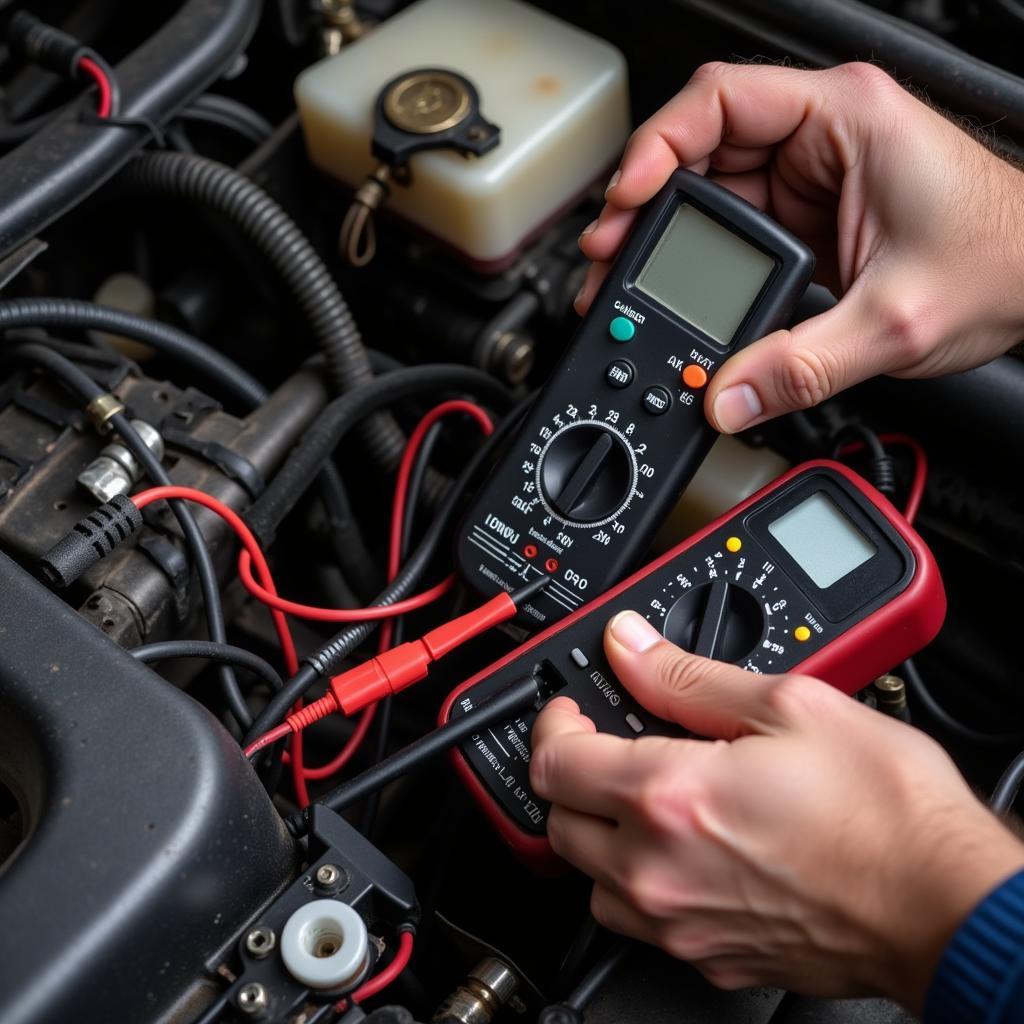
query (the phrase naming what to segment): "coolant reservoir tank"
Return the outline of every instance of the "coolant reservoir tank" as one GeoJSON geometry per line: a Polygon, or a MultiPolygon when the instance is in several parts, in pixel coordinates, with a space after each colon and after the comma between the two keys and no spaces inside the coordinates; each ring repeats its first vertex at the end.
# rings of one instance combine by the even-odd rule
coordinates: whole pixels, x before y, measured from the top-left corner
{"type": "Polygon", "coordinates": [[[653,553],[661,554],[699,530],[788,470],[791,464],[780,455],[766,448],[754,448],[729,435],[721,435],[715,442],[709,453],[676,505],[659,530],[651,546],[653,553]]]}
{"type": "Polygon", "coordinates": [[[479,92],[481,114],[501,129],[500,145],[481,157],[468,158],[449,151],[420,152],[410,159],[411,185],[395,185],[385,207],[451,247],[483,271],[497,271],[512,262],[525,245],[615,165],[630,130],[626,65],[620,51],[605,41],[516,0],[420,0],[338,54],[307,69],[296,81],[295,95],[311,162],[353,189],[359,186],[376,163],[370,152],[376,98],[384,85],[403,73],[425,67],[447,68],[468,78],[479,92]]]}

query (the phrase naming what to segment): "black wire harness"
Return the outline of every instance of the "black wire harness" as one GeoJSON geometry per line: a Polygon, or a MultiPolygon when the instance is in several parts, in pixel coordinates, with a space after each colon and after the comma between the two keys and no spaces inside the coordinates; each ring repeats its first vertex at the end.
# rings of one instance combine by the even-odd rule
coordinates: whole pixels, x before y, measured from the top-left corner
{"type": "MultiPolygon", "coordinates": [[[[66,328],[107,332],[138,340],[193,370],[216,387],[219,395],[230,399],[232,405],[248,412],[266,401],[269,392],[259,381],[236,363],[209,345],[184,331],[165,323],[86,301],[51,297],[0,301],[0,331],[8,332],[23,328],[66,328]]],[[[364,594],[374,593],[373,585],[380,575],[367,554],[358,523],[352,512],[347,493],[334,462],[326,461],[320,471],[318,483],[328,518],[335,554],[344,578],[364,594]]]]}
{"type": "Polygon", "coordinates": [[[230,665],[250,671],[269,685],[272,690],[280,690],[283,684],[280,676],[266,660],[243,648],[228,644],[194,640],[171,640],[151,643],[132,649],[130,653],[138,660],[147,664],[166,660],[185,659],[201,659],[230,665]]]}

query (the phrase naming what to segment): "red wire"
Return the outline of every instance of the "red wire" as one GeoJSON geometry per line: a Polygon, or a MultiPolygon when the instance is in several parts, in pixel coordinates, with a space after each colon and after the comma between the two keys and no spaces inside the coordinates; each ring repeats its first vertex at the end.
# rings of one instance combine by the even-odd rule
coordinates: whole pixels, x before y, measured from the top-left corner
{"type": "MultiPolygon", "coordinates": [[[[244,522],[233,509],[211,496],[194,488],[178,486],[161,486],[146,489],[131,499],[139,510],[158,500],[173,499],[190,500],[214,512],[232,527],[249,557],[264,588],[271,594],[277,594],[269,566],[254,536],[244,522]]],[[[294,675],[298,670],[297,654],[287,621],[280,611],[272,608],[270,612],[279,641],[288,675],[294,675]]],[[[305,807],[309,801],[302,770],[302,735],[296,732],[291,739],[291,775],[300,807],[305,807]]],[[[265,735],[256,742],[263,746],[272,741],[265,735]]]]}
{"type": "Polygon", "coordinates": [[[269,607],[296,617],[317,621],[338,622],[368,621],[395,617],[426,606],[448,592],[454,586],[455,576],[450,576],[430,589],[388,606],[375,606],[353,609],[341,609],[307,605],[282,598],[261,585],[253,576],[251,558],[246,550],[240,552],[237,571],[245,589],[254,597],[269,607]]]}
{"type": "Polygon", "coordinates": [[[98,88],[99,94],[96,113],[99,118],[108,118],[112,111],[112,86],[104,70],[94,61],[88,57],[82,57],[78,62],[78,67],[94,80],[98,88]]]}
{"type": "MultiPolygon", "coordinates": [[[[903,512],[904,517],[911,525],[917,516],[923,497],[927,481],[928,469],[927,455],[922,445],[911,436],[901,433],[886,433],[879,435],[879,441],[885,444],[896,444],[905,446],[911,450],[915,461],[914,473],[903,512]]],[[[840,454],[852,453],[861,450],[865,447],[863,442],[855,441],[842,447],[840,454]]]]}
{"type": "Polygon", "coordinates": [[[330,761],[318,767],[304,767],[304,776],[306,780],[316,781],[333,776],[351,760],[365,739],[375,716],[377,705],[373,704],[368,706],[362,711],[355,728],[338,754],[330,761]]]}
{"type": "Polygon", "coordinates": [[[350,1003],[357,1004],[367,1000],[380,992],[394,981],[408,965],[414,949],[415,935],[410,929],[400,932],[398,946],[394,957],[389,965],[356,989],[351,995],[340,1000],[335,1006],[336,1010],[341,1011],[347,1008],[350,1003]]]}
{"type": "Polygon", "coordinates": [[[250,757],[260,750],[288,736],[291,732],[290,726],[286,723],[282,723],[263,734],[255,741],[243,750],[246,757],[250,757]]]}
{"type": "MultiPolygon", "coordinates": [[[[493,431],[493,424],[486,412],[473,403],[461,399],[441,403],[427,413],[414,429],[403,452],[397,475],[392,510],[391,529],[389,538],[388,581],[392,581],[400,569],[402,537],[409,481],[418,451],[427,432],[436,422],[445,416],[460,413],[469,414],[477,423],[485,437],[493,431]]],[[[356,728],[342,749],[332,760],[317,768],[307,768],[305,778],[319,780],[336,774],[353,758],[367,735],[376,713],[377,705],[372,703],[363,711],[356,728]]],[[[393,623],[388,619],[382,626],[378,651],[382,652],[390,648],[393,623]]],[[[393,612],[404,601],[388,607],[393,612]]],[[[451,576],[445,583],[453,581],[451,576]]]]}
{"type": "MultiPolygon", "coordinates": [[[[234,510],[211,496],[192,488],[170,486],[149,488],[132,499],[140,510],[153,501],[176,498],[194,501],[221,516],[234,530],[242,544],[238,562],[239,576],[248,591],[268,606],[280,641],[288,674],[293,675],[298,669],[297,655],[284,612],[321,621],[359,621],[392,617],[423,607],[444,594],[454,585],[454,575],[426,591],[389,606],[363,609],[328,609],[291,602],[278,596],[268,564],[254,536],[234,510]]],[[[468,401],[454,400],[437,405],[423,418],[410,436],[399,467],[393,504],[389,549],[388,578],[393,581],[400,566],[401,543],[408,487],[414,462],[427,431],[442,417],[456,413],[468,414],[475,419],[485,437],[493,431],[493,423],[480,407],[468,401]]],[[[352,734],[336,757],[318,768],[303,765],[301,731],[291,735],[289,764],[300,808],[309,804],[306,780],[320,780],[336,774],[352,759],[368,733],[376,712],[376,704],[365,708],[352,734]]],[[[256,739],[245,751],[247,757],[291,733],[285,722],[256,739]]],[[[388,650],[391,640],[391,622],[386,622],[381,635],[380,651],[388,650]]],[[[301,699],[295,706],[296,711],[302,707],[301,699]]]]}
{"type": "MultiPolygon", "coordinates": [[[[465,413],[474,419],[485,438],[493,432],[493,423],[485,411],[472,402],[461,400],[451,400],[442,403],[430,410],[420,421],[410,436],[399,467],[393,501],[387,570],[389,581],[393,580],[400,568],[408,488],[416,456],[426,434],[437,421],[446,416],[457,413],[465,413]]],[[[380,651],[390,648],[393,627],[390,622],[382,626],[380,651]]]]}

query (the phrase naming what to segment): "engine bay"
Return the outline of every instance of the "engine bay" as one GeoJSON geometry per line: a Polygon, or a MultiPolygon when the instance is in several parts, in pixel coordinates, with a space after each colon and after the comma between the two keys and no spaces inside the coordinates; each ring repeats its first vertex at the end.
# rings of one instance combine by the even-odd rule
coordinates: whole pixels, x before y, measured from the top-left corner
{"type": "Polygon", "coordinates": [[[869,58],[976,130],[997,153],[1019,164],[1024,143],[1019,14],[1010,2],[658,0],[625,8],[608,0],[189,0],[169,5],[16,0],[0,5],[0,356],[0,1019],[6,1024],[67,1021],[443,1024],[713,1021],[725,1024],[892,1024],[913,1019],[887,1000],[821,1000],[772,989],[717,990],[688,965],[606,933],[589,913],[591,882],[554,857],[544,839],[545,804],[528,787],[530,716],[551,695],[571,692],[607,732],[661,734],[600,661],[600,631],[611,609],[637,606],[678,644],[761,673],[801,668],[936,737],[977,792],[988,794],[1024,741],[1015,640],[1024,566],[1024,496],[1014,454],[1024,442],[1024,368],[1019,349],[973,371],[925,380],[874,378],[817,406],[722,437],[705,424],[699,397],[721,356],[715,308],[701,344],[661,340],[644,299],[665,301],[653,261],[684,208],[741,224],[722,257],[737,267],[736,237],[775,254],[771,271],[752,261],[743,306],[724,330],[740,344],[834,306],[799,244],[677,175],[685,199],[650,220],[662,234],[628,251],[628,282],[581,326],[572,305],[589,265],[577,246],[632,131],[708,60],[772,61],[819,67],[869,58]],[[830,647],[849,631],[866,653],[830,647]]]}

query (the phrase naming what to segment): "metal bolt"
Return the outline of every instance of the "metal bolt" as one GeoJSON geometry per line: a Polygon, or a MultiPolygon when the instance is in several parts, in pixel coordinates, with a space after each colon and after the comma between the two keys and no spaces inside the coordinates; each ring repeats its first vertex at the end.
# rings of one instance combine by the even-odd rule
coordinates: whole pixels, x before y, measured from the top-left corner
{"type": "Polygon", "coordinates": [[[532,337],[522,332],[511,330],[499,333],[491,346],[489,361],[491,370],[508,384],[518,384],[524,380],[534,365],[535,343],[532,337]]]}
{"type": "Polygon", "coordinates": [[[876,679],[873,685],[878,710],[893,717],[907,720],[909,716],[906,688],[903,679],[889,673],[876,679]]]}
{"type": "Polygon", "coordinates": [[[334,864],[323,864],[317,870],[314,877],[317,890],[325,894],[333,895],[342,891],[347,887],[349,880],[347,873],[343,868],[334,864]]]}
{"type": "Polygon", "coordinates": [[[316,871],[316,880],[319,885],[328,886],[335,884],[338,880],[341,873],[339,868],[332,864],[324,864],[316,871]]]}
{"type": "Polygon", "coordinates": [[[255,1015],[266,1009],[268,1005],[268,998],[266,990],[262,984],[253,982],[245,985],[240,989],[237,998],[237,1005],[242,1012],[248,1015],[255,1015]]]}
{"type": "Polygon", "coordinates": [[[245,940],[245,949],[254,958],[261,959],[270,954],[276,946],[276,936],[273,930],[266,926],[257,926],[248,933],[245,940]]]}
{"type": "Polygon", "coordinates": [[[463,984],[446,998],[432,1019],[435,1024],[490,1024],[513,995],[518,987],[519,979],[507,964],[495,957],[488,957],[476,965],[463,984]]]}

